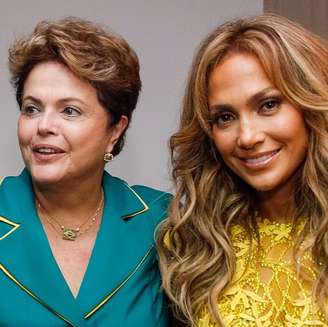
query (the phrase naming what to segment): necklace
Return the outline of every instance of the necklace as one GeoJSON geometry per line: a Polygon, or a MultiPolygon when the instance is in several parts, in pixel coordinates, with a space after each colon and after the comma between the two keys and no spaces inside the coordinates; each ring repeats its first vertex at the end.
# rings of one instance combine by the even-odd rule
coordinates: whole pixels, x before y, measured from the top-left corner
{"type": "Polygon", "coordinates": [[[40,210],[41,208],[44,213],[44,216],[50,225],[55,231],[61,235],[63,240],[75,241],[75,239],[88,231],[96,221],[96,220],[103,208],[104,200],[104,195],[103,190],[101,194],[101,199],[97,208],[93,214],[84,221],[81,225],[76,228],[71,228],[61,224],[58,220],[53,217],[52,218],[38,200],[37,205],[40,210]],[[60,230],[55,226],[58,225],[60,230]]]}

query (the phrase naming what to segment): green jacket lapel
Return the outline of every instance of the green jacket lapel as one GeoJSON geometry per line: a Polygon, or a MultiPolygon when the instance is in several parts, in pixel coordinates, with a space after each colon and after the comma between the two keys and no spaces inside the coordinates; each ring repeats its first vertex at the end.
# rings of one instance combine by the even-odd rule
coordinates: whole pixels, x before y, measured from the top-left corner
{"type": "Polygon", "coordinates": [[[122,305],[113,301],[116,295],[124,289],[124,285],[136,275],[150,260],[154,261],[154,228],[165,213],[164,208],[157,208],[148,203],[140,194],[138,190],[130,187],[123,181],[104,173],[103,183],[105,198],[105,205],[103,218],[90,261],[82,283],[78,297],[74,299],[51,252],[48,242],[40,221],[37,216],[29,173],[25,169],[19,177],[5,179],[0,189],[0,273],[4,274],[13,287],[18,287],[38,302],[70,325],[83,327],[88,320],[109,302],[122,305]]]}
{"type": "Polygon", "coordinates": [[[148,215],[151,209],[141,196],[131,188],[123,181],[110,175],[105,173],[103,183],[105,198],[105,205],[103,218],[100,230],[98,234],[93,253],[78,296],[78,300],[85,310],[85,317],[89,318],[104,305],[115,298],[115,294],[121,290],[124,285],[138,270],[153,252],[153,227],[148,215]]]}
{"type": "Polygon", "coordinates": [[[18,287],[49,310],[70,324],[78,324],[83,327],[83,322],[80,321],[81,314],[76,305],[57,264],[51,252],[47,239],[37,215],[34,202],[34,197],[29,175],[25,169],[18,178],[7,178],[0,187],[0,266],[0,273],[4,274],[12,284],[13,283],[12,287],[18,287]]]}

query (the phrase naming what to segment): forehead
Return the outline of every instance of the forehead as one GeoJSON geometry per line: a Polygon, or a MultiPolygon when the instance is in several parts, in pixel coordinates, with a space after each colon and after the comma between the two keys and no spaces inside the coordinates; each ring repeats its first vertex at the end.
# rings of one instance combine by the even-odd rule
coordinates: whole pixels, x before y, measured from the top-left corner
{"type": "Polygon", "coordinates": [[[43,98],[47,96],[58,97],[80,97],[87,98],[89,97],[94,98],[96,95],[96,90],[90,83],[76,75],[64,65],[58,62],[52,61],[48,61],[37,64],[31,71],[26,79],[23,91],[23,96],[30,95],[43,98]]]}
{"type": "Polygon", "coordinates": [[[209,78],[209,102],[214,101],[219,101],[249,97],[265,89],[274,88],[273,84],[266,74],[259,60],[255,55],[242,53],[234,53],[224,58],[213,70],[209,78]]]}

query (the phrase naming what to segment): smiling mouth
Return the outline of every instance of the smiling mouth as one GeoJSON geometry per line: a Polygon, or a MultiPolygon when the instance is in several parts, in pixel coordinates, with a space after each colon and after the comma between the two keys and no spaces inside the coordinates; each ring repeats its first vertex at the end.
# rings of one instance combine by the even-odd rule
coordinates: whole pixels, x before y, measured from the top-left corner
{"type": "Polygon", "coordinates": [[[280,151],[280,149],[278,149],[270,152],[266,152],[266,153],[262,155],[256,156],[249,158],[239,158],[244,164],[245,165],[250,168],[261,168],[273,160],[280,151]]]}
{"type": "Polygon", "coordinates": [[[56,157],[56,155],[64,153],[65,152],[61,149],[57,147],[51,146],[47,146],[39,145],[41,146],[36,146],[33,148],[33,152],[36,154],[39,159],[45,158],[49,158],[56,157]]]}
{"type": "Polygon", "coordinates": [[[34,151],[41,154],[52,154],[59,153],[61,152],[54,150],[56,149],[48,148],[41,148],[34,150],[34,151]]]}

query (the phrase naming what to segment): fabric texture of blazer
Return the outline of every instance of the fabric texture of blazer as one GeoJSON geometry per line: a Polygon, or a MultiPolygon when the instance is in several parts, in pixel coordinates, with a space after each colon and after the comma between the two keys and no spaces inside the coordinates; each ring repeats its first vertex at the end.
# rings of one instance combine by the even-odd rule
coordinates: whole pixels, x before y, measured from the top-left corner
{"type": "Polygon", "coordinates": [[[17,177],[6,177],[0,187],[0,326],[23,327],[97,326],[102,327],[168,327],[167,308],[165,298],[160,288],[160,278],[154,244],[154,231],[159,222],[166,217],[166,211],[171,195],[143,186],[130,186],[124,181],[105,172],[103,179],[103,186],[105,198],[104,214],[89,263],[77,297],[74,298],[52,254],[47,238],[37,214],[30,176],[26,169],[17,177]]]}

